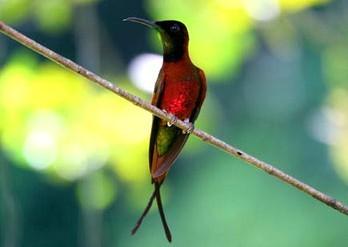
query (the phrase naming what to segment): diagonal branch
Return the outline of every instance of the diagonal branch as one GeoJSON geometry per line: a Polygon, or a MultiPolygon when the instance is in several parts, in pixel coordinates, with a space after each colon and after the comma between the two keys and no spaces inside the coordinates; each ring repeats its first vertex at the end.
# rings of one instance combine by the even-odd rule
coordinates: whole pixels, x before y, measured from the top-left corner
{"type": "MultiPolygon", "coordinates": [[[[4,23],[0,21],[0,31],[7,36],[34,51],[44,56],[54,62],[70,70],[75,72],[120,96],[132,103],[150,112],[160,118],[172,123],[183,130],[187,130],[191,128],[190,124],[184,122],[179,119],[173,119],[172,115],[165,112],[136,96],[129,93],[81,66],[68,59],[61,56],[22,34],[4,23]]],[[[191,133],[203,141],[215,146],[236,157],[262,170],[286,183],[291,185],[320,201],[346,215],[348,215],[348,207],[341,202],[302,182],[269,164],[254,157],[199,129],[194,129],[191,133]]]]}

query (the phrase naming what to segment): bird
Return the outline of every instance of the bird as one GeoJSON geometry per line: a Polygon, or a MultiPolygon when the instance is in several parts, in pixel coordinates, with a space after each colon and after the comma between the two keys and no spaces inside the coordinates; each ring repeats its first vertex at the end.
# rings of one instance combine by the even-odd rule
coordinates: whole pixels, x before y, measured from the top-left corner
{"type": "Polygon", "coordinates": [[[151,181],[154,186],[153,192],[146,207],[137,222],[131,233],[134,235],[137,231],[152,205],[153,201],[156,200],[161,220],[167,240],[172,242],[172,235],[166,220],[161,199],[160,189],[171,167],[177,158],[194,127],[194,123],[197,118],[206,95],[207,86],[205,74],[201,69],[194,65],[190,58],[188,46],[189,40],[189,35],[186,26],[182,22],[175,20],[152,21],[135,17],[127,17],[124,21],[139,23],[156,30],[160,36],[163,48],[163,62],[155,86],[151,104],[170,114],[172,121],[168,122],[153,115],[149,149],[149,162],[151,177],[151,181]],[[177,118],[189,124],[190,127],[186,130],[182,130],[173,124],[177,118]]]}

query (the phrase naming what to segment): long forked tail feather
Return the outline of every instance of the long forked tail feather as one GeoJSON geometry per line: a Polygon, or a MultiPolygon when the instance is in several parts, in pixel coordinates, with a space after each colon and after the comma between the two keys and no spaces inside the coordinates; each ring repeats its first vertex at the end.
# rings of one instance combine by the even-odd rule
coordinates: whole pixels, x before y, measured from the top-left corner
{"type": "Polygon", "coordinates": [[[167,224],[163,208],[160,193],[160,189],[161,183],[155,183],[157,182],[154,183],[155,187],[154,190],[149,200],[147,205],[144,210],[142,214],[139,218],[134,228],[132,229],[131,234],[134,235],[137,231],[141,225],[143,220],[149,211],[155,198],[157,203],[160,216],[163,227],[168,241],[171,242],[172,238],[170,230],[168,224],[167,224]]]}
{"type": "Polygon", "coordinates": [[[155,197],[156,193],[156,188],[155,188],[149,200],[147,205],[144,210],[142,214],[137,221],[136,224],[132,230],[131,233],[133,236],[137,231],[138,229],[141,225],[143,220],[149,211],[151,207],[155,197]]]}
{"type": "Polygon", "coordinates": [[[160,189],[161,184],[155,182],[155,194],[157,203],[160,216],[165,233],[168,241],[171,242],[172,240],[172,238],[170,230],[166,220],[163,208],[161,199],[160,192],[159,187],[160,189]]]}

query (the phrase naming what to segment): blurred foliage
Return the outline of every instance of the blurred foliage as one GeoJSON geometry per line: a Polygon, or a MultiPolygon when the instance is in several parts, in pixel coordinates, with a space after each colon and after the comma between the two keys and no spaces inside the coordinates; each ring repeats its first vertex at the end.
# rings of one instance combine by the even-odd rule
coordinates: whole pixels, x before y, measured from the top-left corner
{"type": "MultiPolygon", "coordinates": [[[[106,68],[102,75],[135,94],[148,99],[148,95],[131,85],[124,70],[134,53],[151,50],[145,44],[143,34],[150,31],[142,27],[137,31],[120,20],[126,16],[144,17],[144,8],[153,19],[180,19],[187,25],[190,32],[190,49],[193,61],[206,72],[209,85],[208,95],[196,125],[201,128],[275,165],[319,189],[347,202],[348,164],[348,129],[347,46],[348,4],[344,1],[312,0],[209,0],[119,2],[110,0],[54,0],[50,1],[2,0],[0,4],[0,19],[13,24],[21,24],[47,46],[68,51],[66,55],[98,72],[98,60],[106,68]],[[50,40],[46,35],[58,31],[63,35],[50,40]],[[92,8],[99,14],[93,19],[87,9],[92,8]]],[[[5,246],[15,246],[13,239],[22,246],[97,246],[108,245],[131,246],[163,246],[165,242],[155,206],[136,236],[131,239],[129,232],[147,201],[151,191],[147,160],[148,141],[151,122],[151,115],[126,101],[45,60],[0,37],[0,60],[5,56],[0,69],[0,178],[1,212],[0,216],[1,242],[5,246]]],[[[190,138],[163,187],[163,196],[168,219],[173,232],[175,246],[189,246],[345,246],[348,241],[346,231],[348,224],[343,216],[284,184],[249,167],[194,138],[190,138]]],[[[160,52],[159,37],[150,36],[160,52]]]]}
{"type": "Polygon", "coordinates": [[[2,146],[16,160],[16,164],[25,165],[63,180],[74,180],[90,173],[105,165],[108,159],[120,179],[130,182],[141,182],[147,178],[146,169],[143,165],[146,161],[147,149],[144,144],[147,140],[151,116],[145,112],[106,91],[97,91],[88,83],[80,77],[50,63],[40,63],[33,57],[25,53],[17,53],[4,67],[0,76],[0,118],[2,119],[0,127],[2,146]],[[139,123],[138,119],[143,119],[139,123]]]}
{"type": "Polygon", "coordinates": [[[35,21],[41,29],[47,32],[54,32],[61,31],[65,29],[70,25],[73,18],[73,8],[78,5],[84,4],[88,4],[97,2],[100,0],[51,0],[47,1],[35,0],[2,0],[0,3],[0,19],[8,22],[13,24],[23,22],[31,19],[35,21]]]}
{"type": "Polygon", "coordinates": [[[331,151],[333,158],[334,164],[339,175],[348,185],[348,147],[347,142],[348,138],[348,114],[347,116],[348,108],[348,88],[347,80],[348,76],[347,69],[348,64],[345,58],[348,54],[348,45],[339,44],[326,49],[324,55],[324,70],[330,89],[327,105],[329,108],[331,114],[327,116],[331,122],[331,126],[330,127],[334,129],[331,151]]]}
{"type": "Polygon", "coordinates": [[[302,9],[310,7],[314,5],[326,3],[330,2],[330,0],[304,0],[306,1],[300,0],[279,0],[279,4],[281,7],[283,9],[287,11],[295,11],[302,10],[302,9]]]}
{"type": "MultiPolygon", "coordinates": [[[[324,51],[323,56],[323,63],[324,61],[323,69],[330,87],[336,89],[336,88],[348,90],[347,77],[348,79],[348,63],[347,59],[348,53],[348,48],[346,42],[341,44],[336,42],[335,45],[330,46],[324,51]]],[[[348,40],[348,37],[347,39],[342,41],[348,40]]]]}
{"type": "Polygon", "coordinates": [[[348,114],[347,116],[348,108],[348,90],[336,89],[331,92],[329,100],[329,105],[332,109],[331,116],[336,132],[334,136],[334,140],[331,147],[331,150],[333,158],[333,163],[335,166],[338,174],[348,185],[348,142],[347,144],[348,136],[348,114]]]}
{"type": "Polygon", "coordinates": [[[77,193],[81,206],[89,209],[102,210],[109,206],[115,198],[116,190],[115,192],[115,187],[112,180],[101,171],[98,171],[91,174],[78,185],[77,189],[77,193]]]}
{"type": "Polygon", "coordinates": [[[156,19],[175,19],[184,20],[189,29],[195,30],[194,35],[191,35],[191,45],[190,47],[191,55],[198,64],[206,71],[213,82],[217,79],[231,79],[240,68],[246,58],[252,55],[255,48],[255,34],[253,31],[257,20],[266,20],[275,18],[283,12],[293,11],[297,11],[310,6],[326,3],[326,0],[298,0],[294,1],[284,0],[279,1],[275,0],[250,0],[246,1],[242,0],[214,0],[210,1],[198,0],[189,1],[181,0],[170,0],[166,1],[148,0],[149,12],[156,19]]]}

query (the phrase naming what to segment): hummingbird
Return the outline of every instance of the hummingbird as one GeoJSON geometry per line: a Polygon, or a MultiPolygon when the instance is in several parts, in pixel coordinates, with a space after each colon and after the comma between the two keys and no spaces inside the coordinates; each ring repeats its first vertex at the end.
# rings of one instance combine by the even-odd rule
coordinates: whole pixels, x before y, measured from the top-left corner
{"type": "Polygon", "coordinates": [[[151,103],[171,115],[173,121],[168,122],[155,116],[153,117],[149,149],[149,162],[152,184],[154,185],[154,189],[147,205],[132,231],[132,235],[135,234],[152,205],[153,201],[156,200],[161,220],[167,240],[171,242],[172,238],[170,230],[166,220],[161,199],[160,188],[164,181],[169,171],[179,154],[193,129],[193,123],[197,118],[206,94],[206,79],[203,71],[192,63],[190,58],[188,49],[189,37],[187,28],[182,22],[174,20],[154,21],[147,20],[135,17],[130,17],[123,20],[141,24],[154,29],[158,32],[161,38],[163,49],[163,63],[156,82],[151,103]],[[190,124],[190,128],[184,131],[172,124],[176,119],[179,119],[190,124]]]}

